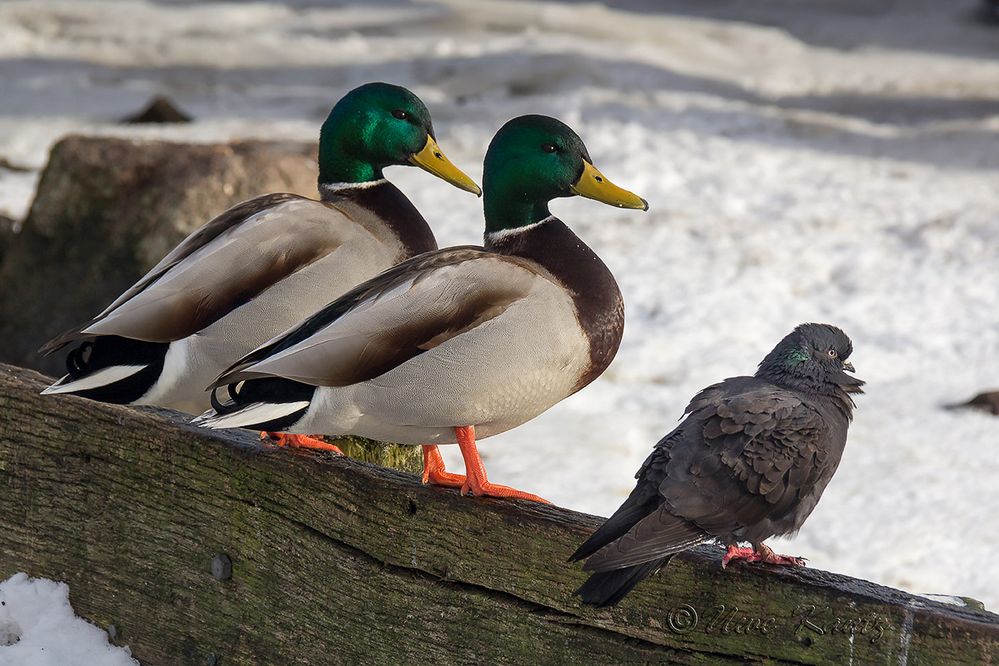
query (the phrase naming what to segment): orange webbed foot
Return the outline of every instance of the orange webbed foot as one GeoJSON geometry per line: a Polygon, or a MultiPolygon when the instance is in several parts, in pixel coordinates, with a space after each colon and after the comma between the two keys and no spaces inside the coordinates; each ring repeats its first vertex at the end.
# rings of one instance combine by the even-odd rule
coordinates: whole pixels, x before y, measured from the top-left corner
{"type": "Polygon", "coordinates": [[[466,479],[465,475],[451,473],[446,471],[445,464],[437,446],[433,445],[423,445],[424,467],[422,477],[423,484],[430,484],[453,488],[461,488],[465,483],[466,479]]]}
{"type": "Polygon", "coordinates": [[[478,497],[508,498],[529,500],[541,503],[550,504],[551,502],[537,495],[506,486],[485,481],[480,481],[474,478],[462,485],[461,494],[464,495],[471,494],[478,497]]]}
{"type": "Polygon", "coordinates": [[[470,493],[479,497],[489,497],[521,499],[550,504],[548,500],[534,494],[522,491],[509,487],[489,482],[482,461],[477,452],[473,425],[454,428],[466,467],[466,479],[461,488],[461,494],[465,495],[470,493]]]}
{"type": "Polygon", "coordinates": [[[311,436],[278,432],[261,432],[261,439],[268,439],[276,446],[284,448],[299,448],[328,451],[343,455],[343,453],[337,446],[319,439],[319,435],[311,436]]]}

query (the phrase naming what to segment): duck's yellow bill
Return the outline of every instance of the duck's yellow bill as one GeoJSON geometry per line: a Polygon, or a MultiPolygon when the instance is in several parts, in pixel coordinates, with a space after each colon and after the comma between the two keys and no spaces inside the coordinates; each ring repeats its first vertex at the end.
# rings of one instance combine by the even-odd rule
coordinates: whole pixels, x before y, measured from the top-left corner
{"type": "Polygon", "coordinates": [[[439,147],[434,138],[428,135],[426,145],[418,152],[410,156],[410,162],[415,165],[461,189],[481,196],[481,189],[473,180],[454,165],[444,154],[439,147]]]}
{"type": "Polygon", "coordinates": [[[595,167],[590,163],[584,160],[584,167],[583,172],[577,181],[571,186],[571,190],[578,195],[621,208],[648,210],[649,207],[647,201],[637,195],[614,184],[610,181],[595,167]]]}

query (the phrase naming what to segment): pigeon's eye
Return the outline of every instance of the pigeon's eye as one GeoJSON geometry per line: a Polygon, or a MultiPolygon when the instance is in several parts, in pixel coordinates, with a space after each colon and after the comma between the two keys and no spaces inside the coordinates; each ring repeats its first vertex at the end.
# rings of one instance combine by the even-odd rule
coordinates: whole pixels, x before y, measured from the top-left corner
{"type": "Polygon", "coordinates": [[[542,147],[543,152],[548,153],[553,153],[557,152],[557,148],[555,145],[551,144],[544,144],[542,147]]]}
{"type": "Polygon", "coordinates": [[[392,115],[396,118],[402,120],[407,120],[409,117],[409,115],[405,110],[396,110],[392,111],[392,115]]]}
{"type": "Polygon", "coordinates": [[[834,359],[838,357],[838,352],[834,349],[830,348],[827,352],[827,353],[829,357],[834,359]]]}

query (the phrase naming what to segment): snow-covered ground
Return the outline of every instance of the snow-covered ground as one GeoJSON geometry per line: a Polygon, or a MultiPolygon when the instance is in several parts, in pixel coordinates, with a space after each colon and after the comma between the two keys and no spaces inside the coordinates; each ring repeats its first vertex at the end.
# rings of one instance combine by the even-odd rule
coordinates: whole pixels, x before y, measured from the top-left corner
{"type": "Polygon", "coordinates": [[[68,586],[51,580],[30,578],[25,573],[20,573],[0,583],[0,666],[137,666],[128,649],[109,645],[107,633],[76,616],[70,604],[68,586]]]}
{"type": "MultiPolygon", "coordinates": [[[[999,381],[999,28],[974,21],[975,0],[890,2],[832,1],[676,2],[674,14],[660,13],[652,0],[620,0],[609,7],[583,2],[516,3],[508,0],[368,2],[361,8],[300,0],[246,4],[173,2],[6,2],[0,4],[0,157],[32,171],[0,171],[0,213],[22,216],[51,142],[68,131],[127,133],[202,140],[247,136],[313,139],[330,105],[350,87],[372,79],[411,86],[432,108],[441,146],[474,177],[491,134],[507,118],[529,112],[557,115],[579,131],[601,171],[650,200],[651,212],[620,211],[578,198],[552,206],[604,259],[618,277],[627,303],[626,335],[616,361],[600,380],[531,423],[481,445],[491,479],[537,492],[562,505],[607,516],[630,491],[633,472],[697,390],[726,376],[749,373],[776,341],[800,321],[825,321],[841,325],[854,339],[857,374],[868,381],[840,470],[800,535],[779,547],[810,559],[812,565],[919,592],[969,595],[999,610],[999,418],[939,409],[999,381]],[[154,130],[116,127],[112,121],[140,107],[154,93],[166,93],[199,119],[193,125],[154,130]]],[[[389,173],[426,215],[443,244],[476,242],[481,237],[481,202],[411,168],[389,173]]]]}

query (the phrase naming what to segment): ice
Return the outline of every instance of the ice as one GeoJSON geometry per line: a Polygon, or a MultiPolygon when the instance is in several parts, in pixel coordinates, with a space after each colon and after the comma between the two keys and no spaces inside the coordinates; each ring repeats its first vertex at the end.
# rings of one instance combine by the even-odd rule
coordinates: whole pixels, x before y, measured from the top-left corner
{"type": "MultiPolygon", "coordinates": [[[[619,211],[580,199],[557,201],[552,207],[597,251],[618,277],[627,305],[626,334],[617,359],[601,379],[529,424],[481,443],[490,479],[537,493],[565,506],[608,516],[630,491],[637,467],[697,390],[722,378],[747,373],[796,323],[820,320],[840,325],[854,339],[857,374],[868,381],[840,469],[805,528],[780,550],[809,558],[811,565],[918,592],[967,595],[999,609],[999,523],[999,418],[939,408],[999,384],[999,71],[994,28],[974,21],[976,2],[840,3],[725,3],[677,2],[671,15],[654,2],[623,0],[612,4],[431,1],[326,6],[304,0],[286,3],[6,2],[0,5],[0,157],[37,171],[29,174],[0,171],[0,213],[23,216],[50,143],[68,132],[126,134],[206,141],[248,136],[313,140],[331,103],[350,87],[369,80],[388,80],[412,87],[430,105],[442,148],[476,179],[489,137],[504,120],[524,112],[557,115],[581,133],[597,166],[610,178],[650,200],[650,212],[619,211]],[[113,121],[141,107],[153,93],[167,94],[198,119],[190,126],[148,129],[116,126],[113,121]]],[[[481,202],[413,169],[394,168],[388,173],[430,220],[442,245],[480,241],[481,202]]],[[[446,450],[448,464],[460,470],[458,451],[446,450]]]]}
{"type": "Polygon", "coordinates": [[[19,573],[0,583],[0,666],[137,666],[138,662],[131,657],[128,648],[109,645],[106,632],[75,615],[69,600],[69,587],[65,584],[42,578],[32,578],[23,573],[19,573]]]}

